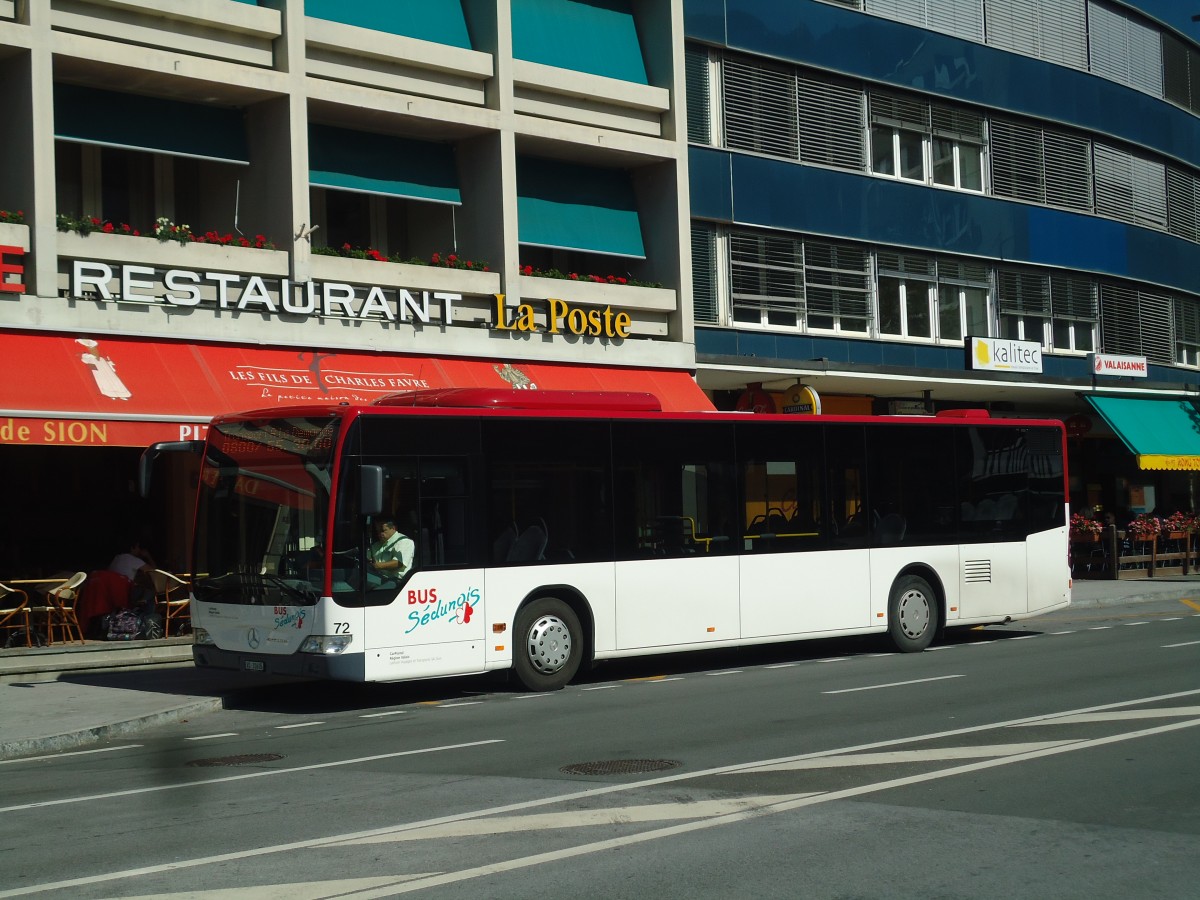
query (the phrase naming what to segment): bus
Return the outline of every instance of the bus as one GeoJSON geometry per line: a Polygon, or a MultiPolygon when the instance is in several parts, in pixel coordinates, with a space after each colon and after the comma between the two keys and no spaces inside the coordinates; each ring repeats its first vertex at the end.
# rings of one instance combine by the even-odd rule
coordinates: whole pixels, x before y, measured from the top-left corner
{"type": "MultiPolygon", "coordinates": [[[[1065,431],[1059,421],[992,418],[986,411],[958,410],[927,417],[807,416],[722,412],[664,413],[653,394],[459,388],[393,394],[370,403],[278,408],[219,416],[203,441],[185,445],[202,453],[195,511],[191,608],[195,663],[204,667],[348,681],[395,681],[512,670],[527,690],[559,689],[597,662],[623,657],[877,633],[905,652],[921,651],[946,629],[1014,621],[1066,607],[1070,602],[1065,431]],[[402,535],[406,559],[384,567],[378,533],[385,522],[402,535]]],[[[143,484],[159,452],[184,448],[179,442],[151,446],[143,458],[143,484]]]]}

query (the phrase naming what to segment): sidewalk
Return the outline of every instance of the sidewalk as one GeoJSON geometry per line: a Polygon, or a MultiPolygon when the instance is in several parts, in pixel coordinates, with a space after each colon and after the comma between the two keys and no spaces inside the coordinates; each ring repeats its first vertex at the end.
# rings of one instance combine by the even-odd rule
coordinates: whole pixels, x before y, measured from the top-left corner
{"type": "MultiPolygon", "coordinates": [[[[122,643],[97,642],[48,648],[0,650],[0,760],[65,751],[160,724],[166,724],[222,708],[226,698],[238,691],[265,685],[260,676],[195,669],[191,661],[191,637],[122,643]]],[[[1200,604],[1200,575],[1121,581],[1075,581],[1072,608],[1102,607],[1128,603],[1188,599],[1200,604]]]]}

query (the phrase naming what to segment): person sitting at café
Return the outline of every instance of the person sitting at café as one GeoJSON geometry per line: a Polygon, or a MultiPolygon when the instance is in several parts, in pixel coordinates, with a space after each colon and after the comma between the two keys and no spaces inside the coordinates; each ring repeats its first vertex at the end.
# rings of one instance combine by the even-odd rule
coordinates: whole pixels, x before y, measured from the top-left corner
{"type": "Polygon", "coordinates": [[[368,549],[368,558],[372,569],[379,577],[397,581],[411,568],[414,554],[415,546],[412,539],[398,530],[394,518],[384,516],[374,523],[375,540],[368,549]]]}
{"type": "Polygon", "coordinates": [[[148,548],[139,540],[135,539],[131,544],[129,550],[116,555],[107,567],[109,571],[122,575],[130,583],[130,607],[139,608],[151,613],[155,607],[154,588],[149,574],[158,568],[148,548]]]}

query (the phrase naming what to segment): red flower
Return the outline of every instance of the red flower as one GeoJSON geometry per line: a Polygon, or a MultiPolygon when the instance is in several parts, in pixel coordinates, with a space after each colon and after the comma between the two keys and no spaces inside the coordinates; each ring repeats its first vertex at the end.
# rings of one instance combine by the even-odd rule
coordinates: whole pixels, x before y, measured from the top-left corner
{"type": "Polygon", "coordinates": [[[440,264],[441,260],[439,253],[436,252],[432,254],[431,261],[432,264],[436,265],[440,264]]]}
{"type": "Polygon", "coordinates": [[[342,245],[342,252],[350,252],[352,249],[351,245],[347,242],[342,245]]]}
{"type": "Polygon", "coordinates": [[[451,264],[456,263],[458,258],[455,254],[451,254],[447,257],[447,261],[451,264]]]}
{"type": "Polygon", "coordinates": [[[527,276],[531,276],[533,272],[533,268],[531,265],[527,265],[521,268],[521,274],[527,276]]]}
{"type": "Polygon", "coordinates": [[[92,225],[98,226],[101,224],[101,220],[95,217],[91,217],[90,221],[92,225]]]}
{"type": "Polygon", "coordinates": [[[616,281],[618,284],[625,285],[627,284],[627,279],[623,277],[617,277],[616,281]]]}
{"type": "Polygon", "coordinates": [[[486,272],[490,272],[490,268],[487,264],[482,267],[482,271],[486,272]]]}
{"type": "Polygon", "coordinates": [[[140,231],[137,229],[133,229],[132,233],[134,237],[135,236],[141,236],[140,231]]]}
{"type": "Polygon", "coordinates": [[[106,233],[114,233],[114,227],[111,222],[106,222],[103,226],[102,231],[106,233]]]}
{"type": "Polygon", "coordinates": [[[578,280],[579,278],[578,274],[573,272],[569,273],[568,277],[572,280],[578,280]]]}
{"type": "Polygon", "coordinates": [[[474,265],[472,261],[468,260],[465,265],[467,269],[473,269],[474,265]]]}

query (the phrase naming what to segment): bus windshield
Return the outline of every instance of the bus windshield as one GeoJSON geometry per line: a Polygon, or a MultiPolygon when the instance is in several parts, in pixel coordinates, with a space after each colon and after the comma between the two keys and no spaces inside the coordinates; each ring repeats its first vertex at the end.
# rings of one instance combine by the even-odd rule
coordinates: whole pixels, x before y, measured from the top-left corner
{"type": "Polygon", "coordinates": [[[333,457],[340,420],[334,417],[307,418],[285,417],[218,424],[211,427],[200,477],[195,538],[195,598],[200,601],[256,605],[313,605],[323,588],[323,533],[328,516],[333,457]]]}

